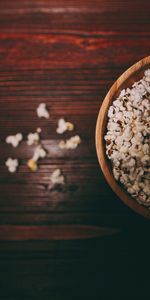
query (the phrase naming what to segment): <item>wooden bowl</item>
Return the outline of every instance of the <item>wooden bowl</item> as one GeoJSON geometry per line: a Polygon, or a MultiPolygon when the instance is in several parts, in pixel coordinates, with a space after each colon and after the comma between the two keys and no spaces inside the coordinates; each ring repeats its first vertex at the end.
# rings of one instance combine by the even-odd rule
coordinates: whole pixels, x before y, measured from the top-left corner
{"type": "Polygon", "coordinates": [[[116,81],[110,89],[105,98],[100,109],[97,121],[96,128],[96,147],[98,159],[103,173],[107,181],[112,189],[123,202],[136,212],[141,215],[147,218],[150,218],[150,209],[147,208],[140,204],[128,194],[125,190],[115,179],[112,172],[111,164],[109,160],[106,156],[106,148],[104,138],[105,133],[108,120],[107,116],[109,107],[115,99],[119,94],[123,88],[131,87],[132,84],[142,78],[145,69],[150,68],[150,55],[138,62],[132,66],[121,75],[116,81]]]}

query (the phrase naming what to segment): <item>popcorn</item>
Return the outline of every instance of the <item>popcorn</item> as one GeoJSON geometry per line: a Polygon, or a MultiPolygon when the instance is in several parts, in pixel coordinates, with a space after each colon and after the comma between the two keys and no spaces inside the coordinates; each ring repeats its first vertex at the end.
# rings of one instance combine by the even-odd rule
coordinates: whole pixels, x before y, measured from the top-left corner
{"type": "Polygon", "coordinates": [[[120,93],[119,98],[120,99],[124,97],[126,93],[126,92],[124,88],[120,93]]]}
{"type": "Polygon", "coordinates": [[[150,156],[148,155],[143,156],[141,159],[141,163],[142,161],[143,165],[148,165],[146,164],[150,163],[150,156]]]}
{"type": "Polygon", "coordinates": [[[37,163],[40,158],[42,158],[46,157],[46,152],[44,148],[43,149],[41,145],[38,145],[35,150],[32,158],[28,160],[27,165],[30,169],[32,171],[36,171],[38,169],[38,165],[37,163]]]}
{"type": "Polygon", "coordinates": [[[37,144],[39,142],[40,138],[39,133],[37,132],[33,133],[29,133],[27,137],[27,144],[30,145],[37,144]]]}
{"type": "Polygon", "coordinates": [[[150,76],[145,76],[145,80],[146,82],[150,82],[150,76]]]}
{"type": "Polygon", "coordinates": [[[150,103],[148,99],[144,99],[142,102],[142,106],[146,107],[148,111],[150,108],[150,103]]]}
{"type": "Polygon", "coordinates": [[[23,135],[20,133],[15,134],[17,135],[12,135],[7,137],[6,139],[6,143],[10,144],[14,147],[17,147],[19,144],[23,139],[23,135]]]}
{"type": "Polygon", "coordinates": [[[120,105],[122,102],[118,99],[114,101],[113,104],[115,107],[120,107],[120,105]]]}
{"type": "Polygon", "coordinates": [[[122,146],[124,141],[123,140],[123,136],[118,135],[120,136],[116,137],[115,141],[116,139],[116,143],[120,148],[122,146]]]}
{"type": "Polygon", "coordinates": [[[64,149],[73,149],[77,148],[77,147],[81,142],[81,138],[77,135],[75,136],[74,136],[69,139],[65,141],[64,140],[60,141],[59,146],[59,148],[64,149]]]}
{"type": "Polygon", "coordinates": [[[57,127],[56,131],[58,134],[62,134],[66,131],[69,130],[67,131],[72,131],[74,129],[74,125],[72,123],[68,122],[66,122],[62,117],[60,120],[59,118],[58,125],[58,129],[57,127]]]}
{"type": "Polygon", "coordinates": [[[142,150],[144,154],[149,154],[150,150],[150,148],[148,144],[144,144],[142,150]]]}
{"type": "Polygon", "coordinates": [[[130,158],[122,163],[122,166],[125,167],[131,168],[135,166],[135,162],[136,163],[134,158],[130,157],[132,158],[130,158]]]}
{"type": "Polygon", "coordinates": [[[113,168],[113,173],[116,180],[119,180],[120,174],[120,170],[116,167],[113,168]]]}
{"type": "Polygon", "coordinates": [[[123,137],[125,141],[130,141],[132,138],[133,134],[131,129],[129,125],[126,125],[125,129],[124,130],[123,137]]]}
{"type": "Polygon", "coordinates": [[[145,70],[144,74],[146,77],[150,77],[150,69],[146,69],[148,70],[145,70]]]}
{"type": "MultiPolygon", "coordinates": [[[[30,170],[35,172],[38,168],[38,159],[46,157],[47,153],[40,143],[40,134],[43,130],[41,128],[37,128],[35,133],[29,133],[27,136],[27,145],[30,146],[36,144],[37,146],[34,151],[33,156],[27,161],[27,165],[30,170]]],[[[65,141],[60,141],[59,146],[62,149],[75,149],[81,142],[81,138],[77,135],[76,135],[65,141]]],[[[74,128],[74,124],[70,122],[66,122],[62,117],[58,122],[58,127],[56,131],[59,134],[61,134],[68,130],[68,131],[72,131],[74,128]]],[[[65,179],[63,175],[62,174],[60,169],[56,169],[51,175],[50,179],[52,184],[59,184],[64,185],[65,183],[65,179]]],[[[13,147],[17,147],[21,141],[22,141],[23,137],[21,133],[19,133],[13,136],[8,136],[6,139],[6,143],[10,143],[13,147]]],[[[46,107],[46,103],[41,103],[37,108],[37,114],[39,118],[43,117],[47,119],[51,116],[50,115],[46,107]]],[[[5,164],[8,168],[9,172],[14,173],[19,165],[18,159],[16,159],[8,158],[5,164]]]]}
{"type": "Polygon", "coordinates": [[[144,72],[144,77],[140,80],[134,83],[131,88],[123,89],[120,93],[119,97],[113,102],[108,111],[108,116],[107,131],[104,139],[106,142],[106,154],[112,163],[112,169],[115,179],[123,184],[129,194],[140,203],[150,207],[150,168],[148,168],[150,161],[150,146],[148,137],[150,133],[150,68],[144,72]]]}
{"type": "Polygon", "coordinates": [[[8,168],[8,171],[12,173],[16,172],[17,168],[19,165],[18,159],[16,159],[8,158],[5,164],[8,168]]]}
{"type": "Polygon", "coordinates": [[[135,193],[135,191],[133,187],[128,187],[130,188],[127,188],[128,193],[133,194],[135,193]]]}
{"type": "Polygon", "coordinates": [[[65,183],[65,179],[63,175],[62,174],[61,170],[59,169],[55,169],[57,170],[54,170],[50,177],[50,180],[53,185],[58,184],[64,185],[65,183]]]}
{"type": "Polygon", "coordinates": [[[36,132],[37,130],[37,133],[41,133],[42,131],[42,129],[41,128],[37,128],[36,132]]]}
{"type": "Polygon", "coordinates": [[[39,118],[43,118],[41,117],[48,119],[49,119],[50,115],[46,107],[46,104],[45,103],[42,103],[38,106],[37,110],[37,114],[39,118]]]}
{"type": "Polygon", "coordinates": [[[115,110],[114,110],[113,106],[110,106],[109,110],[108,111],[108,117],[111,118],[115,115],[114,114],[115,110]]]}
{"type": "Polygon", "coordinates": [[[31,171],[37,171],[38,167],[37,162],[35,160],[31,159],[29,161],[28,159],[27,165],[31,171]]]}
{"type": "Polygon", "coordinates": [[[42,158],[46,157],[46,152],[44,148],[43,149],[41,145],[40,145],[38,146],[37,146],[34,153],[33,158],[34,161],[38,161],[41,157],[42,158]]]}

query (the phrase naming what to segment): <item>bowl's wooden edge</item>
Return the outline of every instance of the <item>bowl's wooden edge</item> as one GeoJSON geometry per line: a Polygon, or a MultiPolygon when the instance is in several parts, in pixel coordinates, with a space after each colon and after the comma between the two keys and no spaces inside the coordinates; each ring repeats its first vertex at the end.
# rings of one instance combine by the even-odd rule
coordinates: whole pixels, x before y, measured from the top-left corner
{"type": "Polygon", "coordinates": [[[122,201],[136,212],[143,216],[147,218],[150,218],[150,210],[147,208],[141,205],[132,198],[124,191],[123,190],[117,182],[112,175],[112,173],[108,165],[108,163],[106,163],[106,157],[104,149],[104,139],[103,141],[104,133],[104,128],[103,124],[106,117],[106,114],[104,114],[104,111],[108,112],[108,107],[110,106],[111,100],[116,92],[118,90],[119,90],[123,83],[130,77],[139,70],[143,68],[147,65],[150,64],[150,56],[148,56],[139,61],[133,65],[122,74],[115,82],[110,89],[105,98],[100,109],[97,120],[96,125],[95,139],[96,143],[96,149],[99,163],[106,179],[112,189],[122,201]]]}

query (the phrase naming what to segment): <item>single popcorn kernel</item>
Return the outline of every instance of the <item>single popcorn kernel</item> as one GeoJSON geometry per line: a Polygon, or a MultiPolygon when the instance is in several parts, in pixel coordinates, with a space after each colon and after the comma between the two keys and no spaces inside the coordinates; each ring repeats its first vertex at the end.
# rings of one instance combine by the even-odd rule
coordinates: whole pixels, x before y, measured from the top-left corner
{"type": "Polygon", "coordinates": [[[36,131],[38,132],[36,133],[41,133],[42,131],[42,130],[39,126],[36,131]]]}
{"type": "Polygon", "coordinates": [[[50,179],[53,185],[54,184],[63,184],[61,185],[65,184],[65,179],[63,175],[62,174],[61,170],[59,169],[55,169],[57,170],[54,170],[50,177],[50,179]]]}
{"type": "Polygon", "coordinates": [[[32,158],[34,161],[37,161],[41,158],[45,158],[46,156],[46,152],[44,148],[40,145],[38,145],[35,150],[32,158]]]}
{"type": "Polygon", "coordinates": [[[71,131],[74,129],[74,124],[70,123],[72,122],[67,122],[67,128],[70,132],[71,131]]]}
{"type": "Polygon", "coordinates": [[[65,149],[65,142],[66,141],[62,140],[59,142],[59,148],[61,149],[65,149]]]}
{"type": "Polygon", "coordinates": [[[68,131],[72,131],[74,128],[74,124],[73,124],[70,122],[66,122],[65,119],[61,118],[58,120],[58,129],[57,127],[56,131],[58,134],[62,134],[68,130],[68,131]]]}
{"type": "Polygon", "coordinates": [[[27,137],[27,144],[31,146],[31,145],[36,144],[39,142],[40,138],[39,133],[37,132],[33,133],[29,133],[27,137]]]}
{"type": "Polygon", "coordinates": [[[23,135],[21,133],[17,133],[16,135],[7,136],[6,138],[6,142],[7,144],[11,144],[13,147],[17,147],[23,139],[23,135]]]}
{"type": "Polygon", "coordinates": [[[29,161],[28,159],[27,165],[31,171],[36,171],[38,168],[37,162],[35,160],[31,159],[29,161]]]}
{"type": "Polygon", "coordinates": [[[59,148],[64,149],[74,149],[78,147],[78,146],[81,142],[81,138],[77,135],[72,137],[71,138],[66,140],[67,141],[61,140],[59,144],[59,148]]]}
{"type": "Polygon", "coordinates": [[[7,167],[9,172],[12,173],[16,172],[17,169],[19,165],[19,163],[18,159],[16,159],[8,158],[5,164],[7,167]]]}
{"type": "Polygon", "coordinates": [[[41,105],[40,103],[37,109],[37,116],[40,118],[44,118],[49,119],[50,116],[49,111],[48,111],[45,103],[41,103],[41,105]]]}

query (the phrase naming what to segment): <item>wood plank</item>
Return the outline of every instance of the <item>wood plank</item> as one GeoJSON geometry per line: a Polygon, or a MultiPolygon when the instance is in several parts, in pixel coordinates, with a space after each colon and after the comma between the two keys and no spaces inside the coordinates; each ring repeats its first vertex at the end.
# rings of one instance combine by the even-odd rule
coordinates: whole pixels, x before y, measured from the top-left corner
{"type": "Polygon", "coordinates": [[[150,5],[149,1],[136,0],[136,5],[130,5],[128,1],[100,1],[94,0],[86,1],[77,1],[73,0],[68,2],[69,1],[50,1],[50,3],[46,1],[8,1],[4,1],[2,0],[0,8],[1,19],[1,27],[3,31],[33,32],[50,32],[53,28],[60,31],[65,30],[86,30],[95,31],[99,29],[104,30],[110,30],[124,31],[128,29],[128,31],[134,30],[135,31],[143,30],[148,31],[149,21],[149,13],[150,5]]]}
{"type": "MultiPolygon", "coordinates": [[[[61,8],[65,9],[61,12],[67,11],[70,12],[74,10],[79,11],[83,9],[86,13],[88,11],[90,12],[92,8],[95,13],[97,8],[101,11],[112,11],[116,10],[123,9],[129,10],[129,6],[127,1],[123,0],[124,1],[114,0],[116,1],[110,0],[81,0],[83,1],[75,0],[71,0],[69,1],[59,0],[58,1],[52,0],[49,3],[45,0],[36,0],[36,3],[34,0],[28,1],[30,0],[21,2],[18,0],[13,1],[9,0],[5,0],[5,1],[2,0],[0,6],[4,14],[5,10],[6,9],[12,13],[15,11],[12,9],[16,9],[16,11],[20,12],[20,10],[26,9],[29,11],[31,11],[37,8],[41,9],[41,10],[45,7],[49,9],[47,10],[52,10],[56,8],[59,10],[55,13],[58,13],[61,8]]],[[[142,6],[143,10],[147,7],[149,7],[149,2],[141,1],[142,0],[137,0],[136,3],[136,11],[140,10],[142,6]]],[[[131,11],[135,11],[135,6],[131,6],[130,9],[131,11]]]]}
{"type": "Polygon", "coordinates": [[[118,39],[113,39],[113,37],[108,37],[96,38],[94,37],[87,39],[83,37],[75,37],[72,35],[61,35],[59,36],[55,35],[33,34],[1,33],[0,38],[0,60],[1,68],[9,69],[13,68],[30,69],[36,68],[40,69],[55,68],[87,68],[102,66],[113,66],[118,65],[122,66],[137,61],[143,57],[148,55],[150,51],[150,44],[148,38],[141,38],[142,45],[139,49],[139,41],[135,39],[122,38],[118,39]]]}
{"type": "Polygon", "coordinates": [[[139,244],[139,239],[131,235],[131,237],[124,235],[110,237],[99,239],[68,242],[64,243],[56,242],[47,243],[47,252],[41,248],[41,252],[36,250],[32,252],[32,249],[38,248],[38,242],[30,243],[30,251],[19,251],[20,245],[17,252],[13,252],[13,247],[14,243],[6,243],[12,248],[12,252],[7,251],[0,256],[1,278],[0,282],[1,288],[1,294],[4,295],[4,299],[9,299],[13,298],[18,299],[25,297],[31,299],[42,298],[44,294],[44,299],[69,299],[69,297],[76,298],[78,294],[78,288],[81,287],[80,294],[87,299],[94,299],[99,298],[105,295],[105,299],[118,299],[124,288],[124,279],[126,283],[126,288],[123,294],[122,300],[128,299],[129,291],[132,299],[145,299],[148,291],[148,270],[145,265],[150,266],[146,259],[149,252],[149,246],[143,250],[143,244],[139,244]],[[144,251],[145,254],[137,265],[137,260],[144,251]],[[139,274],[143,274],[142,281],[139,274]],[[106,285],[109,285],[109,289],[106,289],[106,285]],[[9,285],[9,289],[5,287],[9,285]],[[112,297],[112,292],[114,297],[112,297]]]}
{"type": "Polygon", "coordinates": [[[71,225],[62,225],[40,226],[16,226],[12,225],[10,226],[6,225],[4,226],[0,225],[0,240],[24,241],[35,240],[75,240],[92,238],[99,237],[109,236],[118,234],[121,230],[114,228],[115,229],[101,227],[91,226],[79,225],[73,224],[71,225]]]}
{"type": "MultiPolygon", "coordinates": [[[[32,225],[44,225],[71,224],[74,222],[77,224],[86,224],[91,225],[111,227],[116,227],[122,230],[128,228],[130,232],[131,227],[135,228],[139,223],[142,224],[141,220],[127,208],[125,211],[124,209],[117,211],[117,208],[113,213],[110,209],[110,213],[109,211],[103,212],[102,208],[100,211],[91,211],[87,212],[83,211],[57,211],[44,211],[40,210],[40,211],[35,210],[33,211],[29,210],[25,210],[22,207],[22,210],[14,211],[2,211],[0,214],[0,224],[3,225],[32,225]]],[[[17,252],[17,243],[15,248],[17,252]]]]}

